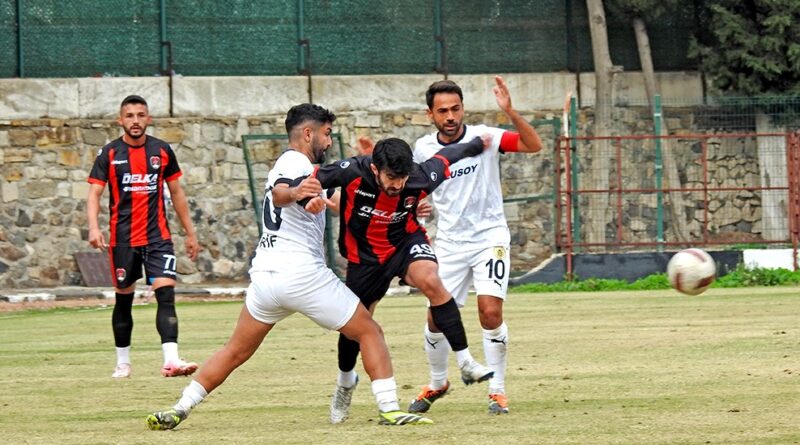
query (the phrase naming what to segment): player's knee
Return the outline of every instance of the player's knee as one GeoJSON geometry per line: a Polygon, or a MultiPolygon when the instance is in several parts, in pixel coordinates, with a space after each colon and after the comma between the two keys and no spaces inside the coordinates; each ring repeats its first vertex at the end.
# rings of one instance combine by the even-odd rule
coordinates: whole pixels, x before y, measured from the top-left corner
{"type": "Polygon", "coordinates": [[[496,308],[491,308],[479,311],[479,318],[481,326],[485,329],[495,329],[501,325],[503,321],[502,311],[496,308]]]}

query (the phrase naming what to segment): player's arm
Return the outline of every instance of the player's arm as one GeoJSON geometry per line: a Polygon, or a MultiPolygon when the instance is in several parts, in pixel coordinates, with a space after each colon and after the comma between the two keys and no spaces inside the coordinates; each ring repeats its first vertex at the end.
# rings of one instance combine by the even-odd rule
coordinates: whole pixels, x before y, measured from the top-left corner
{"type": "Polygon", "coordinates": [[[101,184],[96,182],[92,182],[89,187],[89,191],[86,208],[87,209],[88,233],[88,240],[91,246],[103,249],[107,247],[103,234],[100,230],[98,221],[100,209],[100,200],[105,188],[105,184],[101,184]]]}
{"type": "Polygon", "coordinates": [[[201,249],[196,234],[189,212],[189,208],[186,196],[177,178],[167,182],[168,187],[171,195],[171,199],[176,213],[186,233],[184,242],[186,253],[190,260],[194,261],[197,257],[201,249]]]}
{"type": "Polygon", "coordinates": [[[500,149],[507,152],[527,152],[531,153],[540,151],[543,146],[541,139],[535,129],[517,111],[513,109],[509,90],[505,82],[501,76],[495,76],[496,85],[493,90],[497,103],[500,108],[509,118],[517,132],[505,132],[500,142],[500,149]]]}
{"type": "Polygon", "coordinates": [[[438,151],[432,158],[420,164],[423,165],[427,163],[443,162],[447,168],[462,159],[469,157],[476,156],[483,152],[483,150],[491,145],[492,139],[490,134],[485,134],[480,137],[475,137],[470,141],[465,143],[451,144],[438,151]]]}

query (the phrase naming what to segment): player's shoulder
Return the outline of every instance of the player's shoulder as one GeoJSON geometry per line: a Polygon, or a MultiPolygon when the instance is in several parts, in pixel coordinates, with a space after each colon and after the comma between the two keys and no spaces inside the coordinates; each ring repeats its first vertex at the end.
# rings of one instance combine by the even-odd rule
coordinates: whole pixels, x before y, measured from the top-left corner
{"type": "Polygon", "coordinates": [[[125,147],[121,137],[107,143],[107,144],[101,147],[97,151],[97,156],[99,157],[104,154],[108,154],[112,150],[118,150],[125,147]]]}
{"type": "Polygon", "coordinates": [[[505,130],[501,128],[489,126],[484,124],[479,124],[475,125],[465,125],[465,132],[464,141],[468,141],[475,137],[477,137],[487,133],[492,134],[502,134],[505,130]]]}
{"type": "Polygon", "coordinates": [[[165,141],[155,137],[148,135],[145,143],[147,146],[159,148],[163,148],[167,150],[171,150],[170,144],[165,141]]]}
{"type": "Polygon", "coordinates": [[[415,150],[436,147],[441,147],[437,137],[438,132],[433,132],[422,136],[415,141],[414,148],[415,150]]]}

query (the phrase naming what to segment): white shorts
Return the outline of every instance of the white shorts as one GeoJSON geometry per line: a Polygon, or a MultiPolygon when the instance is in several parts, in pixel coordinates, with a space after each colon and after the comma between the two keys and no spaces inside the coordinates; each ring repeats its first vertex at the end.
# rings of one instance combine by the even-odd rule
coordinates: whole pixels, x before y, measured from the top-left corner
{"type": "Polygon", "coordinates": [[[245,304],[249,312],[255,319],[268,324],[274,324],[296,312],[303,314],[325,329],[339,330],[350,320],[357,308],[359,300],[329,268],[315,264],[314,267],[305,267],[295,268],[290,271],[260,271],[250,273],[251,283],[248,288],[245,300],[245,304]]]}
{"type": "Polygon", "coordinates": [[[510,263],[509,245],[502,245],[478,249],[465,249],[465,244],[453,244],[436,242],[435,249],[439,265],[439,274],[446,289],[451,293],[459,307],[464,307],[470,284],[474,285],[477,294],[492,296],[505,300],[509,281],[510,263]]]}

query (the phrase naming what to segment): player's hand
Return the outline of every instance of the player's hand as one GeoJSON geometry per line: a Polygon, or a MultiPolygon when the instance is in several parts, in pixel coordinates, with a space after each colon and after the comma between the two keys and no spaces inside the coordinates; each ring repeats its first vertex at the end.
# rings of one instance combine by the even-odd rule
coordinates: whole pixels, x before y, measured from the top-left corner
{"type": "Polygon", "coordinates": [[[419,201],[416,212],[417,218],[426,218],[432,215],[432,206],[427,200],[423,200],[419,201]]]}
{"type": "Polygon", "coordinates": [[[307,177],[298,185],[292,190],[292,199],[295,201],[299,201],[306,198],[310,198],[321,195],[322,189],[320,182],[315,178],[311,177],[307,177]]]}
{"type": "Polygon", "coordinates": [[[325,210],[326,206],[325,200],[318,195],[307,202],[304,208],[309,213],[317,214],[325,210]]]}
{"type": "Polygon", "coordinates": [[[103,235],[100,230],[95,228],[96,229],[89,229],[88,240],[91,246],[98,249],[103,249],[108,248],[103,235]]]}
{"type": "Polygon", "coordinates": [[[375,144],[372,139],[368,136],[363,136],[358,138],[358,144],[356,147],[356,149],[360,155],[371,155],[374,149],[375,144]]]}
{"type": "Polygon", "coordinates": [[[184,243],[187,256],[188,256],[191,261],[195,261],[198,255],[201,250],[199,243],[195,234],[191,234],[186,236],[184,243]]]}
{"type": "Polygon", "coordinates": [[[483,133],[480,137],[483,144],[483,148],[486,149],[490,147],[492,143],[493,138],[491,134],[487,133],[483,133]]]}
{"type": "Polygon", "coordinates": [[[500,109],[507,113],[512,109],[511,97],[507,86],[504,80],[501,76],[495,76],[496,86],[492,88],[498,105],[500,109]]]}

